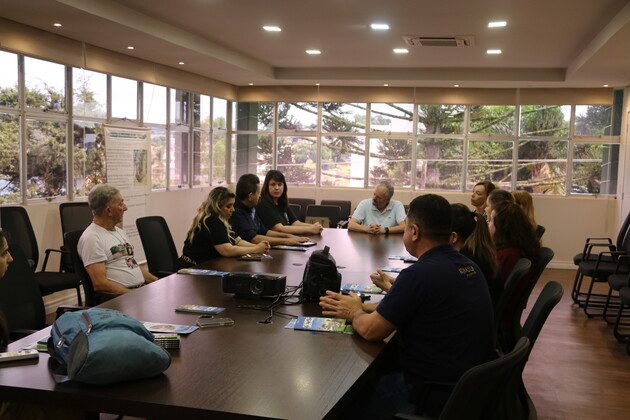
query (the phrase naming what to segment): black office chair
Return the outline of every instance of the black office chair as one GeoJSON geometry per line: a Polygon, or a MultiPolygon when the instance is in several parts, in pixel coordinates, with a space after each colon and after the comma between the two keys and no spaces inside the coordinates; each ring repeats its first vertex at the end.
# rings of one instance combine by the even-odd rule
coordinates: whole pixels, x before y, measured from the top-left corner
{"type": "Polygon", "coordinates": [[[289,204],[288,206],[290,210],[291,211],[292,211],[295,217],[299,220],[301,214],[301,210],[302,206],[299,204],[289,204]]]}
{"type": "Polygon", "coordinates": [[[80,288],[80,277],[73,273],[63,272],[51,272],[45,271],[50,252],[56,252],[63,253],[59,250],[48,249],[44,252],[46,256],[42,267],[42,271],[36,272],[39,259],[39,251],[35,235],[30,220],[26,211],[23,207],[16,206],[0,207],[0,220],[2,225],[2,229],[8,233],[9,240],[20,245],[31,267],[35,273],[35,277],[41,293],[44,296],[60,291],[68,289],[76,289],[78,304],[82,306],[82,300],[80,288]]]}
{"type": "Polygon", "coordinates": [[[95,292],[92,281],[84,266],[77,249],[79,240],[85,229],[81,230],[67,232],[64,236],[64,245],[71,255],[74,272],[81,278],[85,295],[86,305],[90,307],[95,306],[105,301],[116,297],[117,295],[95,292]]]}
{"type": "Polygon", "coordinates": [[[494,307],[495,331],[495,338],[497,343],[501,343],[505,341],[501,335],[503,325],[508,322],[504,318],[505,312],[509,302],[511,302],[515,300],[514,294],[517,286],[521,280],[530,269],[531,265],[531,261],[526,258],[520,258],[513,268],[505,282],[503,291],[494,307]]]}
{"type": "MultiPolygon", "coordinates": [[[[92,222],[93,216],[92,211],[87,202],[66,202],[60,204],[59,208],[62,234],[62,242],[63,240],[63,236],[67,232],[84,229],[92,222]]],[[[60,271],[73,272],[72,260],[69,252],[66,252],[65,248],[63,245],[61,248],[62,252],[60,263],[60,271]]]]}
{"type": "Polygon", "coordinates": [[[340,226],[338,222],[337,226],[340,227],[347,228],[347,222],[350,216],[351,212],[351,205],[352,205],[351,201],[343,200],[321,200],[320,205],[335,205],[340,207],[340,214],[339,218],[341,223],[346,222],[343,226],[340,226]]]}
{"type": "Polygon", "coordinates": [[[165,277],[175,272],[178,259],[178,253],[168,226],[164,218],[160,216],[148,216],[136,219],[136,224],[145,253],[146,258],[149,271],[158,277],[165,277]]]}
{"type": "Polygon", "coordinates": [[[546,228],[545,227],[541,225],[537,225],[536,232],[536,238],[540,240],[544,234],[546,230],[546,228]]]}
{"type": "Polygon", "coordinates": [[[325,227],[336,227],[340,220],[340,213],[341,211],[340,206],[332,205],[317,205],[313,204],[307,206],[306,215],[305,221],[309,221],[311,217],[318,221],[323,222],[322,225],[325,227]]]}
{"type": "Polygon", "coordinates": [[[301,208],[300,214],[296,214],[296,215],[301,222],[305,222],[306,212],[307,206],[312,204],[316,204],[314,199],[306,198],[289,198],[289,204],[298,204],[302,207],[301,208]]]}

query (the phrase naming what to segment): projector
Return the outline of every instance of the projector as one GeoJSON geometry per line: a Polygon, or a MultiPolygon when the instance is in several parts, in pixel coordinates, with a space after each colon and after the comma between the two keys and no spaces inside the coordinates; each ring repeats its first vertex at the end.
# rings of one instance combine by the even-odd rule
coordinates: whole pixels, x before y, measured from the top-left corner
{"type": "Polygon", "coordinates": [[[260,274],[243,272],[234,272],[222,277],[222,289],[224,293],[234,293],[237,298],[267,298],[276,297],[285,292],[286,284],[286,276],[281,274],[265,273],[260,274]]]}

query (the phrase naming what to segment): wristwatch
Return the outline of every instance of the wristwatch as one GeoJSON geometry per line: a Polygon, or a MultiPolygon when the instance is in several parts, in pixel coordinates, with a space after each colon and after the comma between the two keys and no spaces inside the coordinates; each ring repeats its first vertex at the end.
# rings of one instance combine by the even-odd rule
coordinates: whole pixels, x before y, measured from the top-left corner
{"type": "Polygon", "coordinates": [[[385,234],[388,234],[389,232],[389,227],[385,227],[385,234]]]}

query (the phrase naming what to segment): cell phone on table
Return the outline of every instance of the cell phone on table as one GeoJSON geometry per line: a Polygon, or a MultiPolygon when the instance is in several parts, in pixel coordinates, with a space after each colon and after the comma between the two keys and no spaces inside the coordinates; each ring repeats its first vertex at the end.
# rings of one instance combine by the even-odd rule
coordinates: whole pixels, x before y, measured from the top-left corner
{"type": "Polygon", "coordinates": [[[229,326],[234,324],[234,321],[230,318],[215,318],[205,317],[201,316],[197,321],[197,325],[202,328],[210,327],[225,326],[229,326]]]}

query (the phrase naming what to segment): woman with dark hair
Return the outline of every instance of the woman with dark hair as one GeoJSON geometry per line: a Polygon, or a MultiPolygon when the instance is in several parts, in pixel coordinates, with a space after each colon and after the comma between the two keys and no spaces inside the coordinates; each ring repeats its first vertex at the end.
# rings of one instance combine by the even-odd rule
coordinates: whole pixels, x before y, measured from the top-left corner
{"type": "Polygon", "coordinates": [[[497,206],[502,203],[515,203],[515,199],[513,195],[508,191],[501,189],[495,189],[489,193],[486,202],[486,206],[485,210],[488,217],[486,217],[486,222],[488,220],[493,208],[497,206]]]}
{"type": "Polygon", "coordinates": [[[479,215],[484,217],[487,222],[488,216],[485,210],[487,197],[496,187],[491,181],[483,181],[477,183],[474,187],[472,193],[471,200],[471,205],[475,207],[474,212],[479,215]]]}
{"type": "Polygon", "coordinates": [[[266,253],[269,249],[269,243],[265,240],[256,245],[236,237],[228,221],[234,212],[235,194],[225,187],[217,187],[212,190],[205,201],[201,204],[188,232],[184,245],[183,251],[179,261],[179,267],[189,267],[220,256],[227,257],[239,256],[251,253],[266,253]]]}
{"type": "Polygon", "coordinates": [[[261,198],[256,208],[257,212],[263,223],[267,228],[272,230],[296,235],[305,234],[320,234],[324,227],[319,223],[309,224],[299,221],[289,207],[287,195],[287,186],[284,175],[280,171],[274,170],[270,170],[266,175],[261,194],[261,198]]]}
{"type": "Polygon", "coordinates": [[[452,216],[452,228],[453,232],[451,242],[453,247],[478,265],[487,281],[493,303],[495,305],[503,290],[503,282],[499,268],[495,246],[489,232],[487,224],[484,218],[470,212],[468,208],[462,204],[451,204],[452,216]]]}

